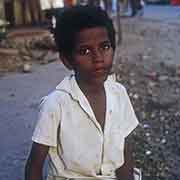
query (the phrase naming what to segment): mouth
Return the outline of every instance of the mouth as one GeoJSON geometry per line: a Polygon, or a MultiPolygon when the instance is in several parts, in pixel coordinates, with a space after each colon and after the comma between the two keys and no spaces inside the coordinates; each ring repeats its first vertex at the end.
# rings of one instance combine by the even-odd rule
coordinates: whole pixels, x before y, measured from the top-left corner
{"type": "Polygon", "coordinates": [[[105,76],[107,74],[107,70],[103,69],[105,68],[100,68],[98,69],[97,69],[92,73],[96,76],[105,76]]]}

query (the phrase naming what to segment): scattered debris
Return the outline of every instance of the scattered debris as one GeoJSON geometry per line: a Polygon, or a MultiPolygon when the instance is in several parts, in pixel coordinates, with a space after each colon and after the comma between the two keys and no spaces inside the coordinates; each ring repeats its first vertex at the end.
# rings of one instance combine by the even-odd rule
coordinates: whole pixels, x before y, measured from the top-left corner
{"type": "Polygon", "coordinates": [[[179,156],[180,148],[180,135],[179,131],[180,125],[179,121],[180,119],[180,97],[179,99],[180,91],[180,77],[178,73],[179,66],[175,65],[169,69],[167,65],[162,66],[156,62],[153,67],[150,67],[145,69],[142,60],[141,63],[138,59],[134,59],[134,62],[130,61],[122,61],[123,57],[121,57],[116,63],[115,70],[118,81],[125,85],[127,89],[135,109],[136,114],[141,124],[141,125],[136,131],[134,136],[136,165],[143,170],[143,180],[149,180],[153,179],[160,180],[168,180],[166,179],[177,180],[180,176],[180,172],[177,168],[175,171],[174,167],[180,167],[180,160],[179,156]]]}
{"type": "Polygon", "coordinates": [[[142,169],[143,175],[143,180],[178,180],[180,176],[180,158],[179,154],[180,150],[180,122],[180,63],[179,59],[180,55],[179,47],[180,43],[180,36],[178,35],[180,31],[180,27],[173,24],[168,24],[161,22],[152,22],[147,20],[129,19],[127,20],[121,19],[123,36],[122,45],[117,49],[116,60],[114,67],[114,71],[116,74],[116,79],[124,85],[127,89],[134,107],[137,116],[140,122],[140,125],[134,133],[135,152],[136,166],[142,169]]]}
{"type": "Polygon", "coordinates": [[[57,60],[58,58],[56,50],[54,41],[52,36],[48,31],[42,30],[21,30],[16,32],[12,32],[7,35],[7,38],[0,42],[0,73],[12,72],[14,71],[27,72],[31,72],[33,67],[26,64],[46,64],[57,60]],[[18,59],[18,62],[17,60],[13,59],[18,59]]]}
{"type": "Polygon", "coordinates": [[[25,63],[23,66],[23,71],[24,73],[28,73],[32,71],[32,65],[28,63],[25,63]]]}

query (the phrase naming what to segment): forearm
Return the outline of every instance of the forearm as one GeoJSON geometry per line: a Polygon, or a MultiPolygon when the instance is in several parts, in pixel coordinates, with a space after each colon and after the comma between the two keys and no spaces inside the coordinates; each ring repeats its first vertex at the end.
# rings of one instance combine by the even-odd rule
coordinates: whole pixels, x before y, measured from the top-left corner
{"type": "Polygon", "coordinates": [[[43,145],[35,143],[33,143],[32,148],[30,154],[26,163],[25,170],[25,180],[43,180],[43,169],[44,161],[48,152],[49,148],[48,146],[43,145]]]}
{"type": "Polygon", "coordinates": [[[27,162],[26,166],[25,167],[25,180],[43,180],[42,169],[43,168],[40,169],[34,166],[34,167],[30,164],[32,163],[27,162]]]}

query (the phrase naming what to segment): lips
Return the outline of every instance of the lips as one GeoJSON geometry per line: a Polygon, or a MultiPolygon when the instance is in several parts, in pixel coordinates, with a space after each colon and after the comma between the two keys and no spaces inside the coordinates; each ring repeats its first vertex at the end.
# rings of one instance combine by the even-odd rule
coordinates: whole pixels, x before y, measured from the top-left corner
{"type": "Polygon", "coordinates": [[[99,69],[95,69],[95,71],[93,73],[94,75],[99,76],[104,76],[107,72],[108,71],[103,68],[97,68],[99,69]]]}
{"type": "Polygon", "coordinates": [[[95,70],[95,73],[104,73],[106,71],[103,69],[99,69],[95,70]]]}

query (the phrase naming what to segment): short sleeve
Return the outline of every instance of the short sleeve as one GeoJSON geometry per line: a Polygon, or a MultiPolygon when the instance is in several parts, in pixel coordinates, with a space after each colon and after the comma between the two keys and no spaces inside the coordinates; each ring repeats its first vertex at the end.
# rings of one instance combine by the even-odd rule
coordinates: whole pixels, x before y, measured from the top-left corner
{"type": "Polygon", "coordinates": [[[37,143],[42,144],[49,146],[53,146],[56,147],[57,145],[57,133],[60,120],[61,111],[60,104],[58,104],[54,97],[44,97],[39,106],[40,108],[38,116],[38,120],[32,137],[32,140],[37,143]]]}
{"type": "Polygon", "coordinates": [[[121,102],[123,102],[122,106],[122,110],[121,112],[123,116],[122,129],[122,135],[123,133],[124,137],[126,137],[137,127],[139,123],[134,111],[134,110],[129,97],[125,88],[123,87],[122,88],[121,98],[121,102]]]}

